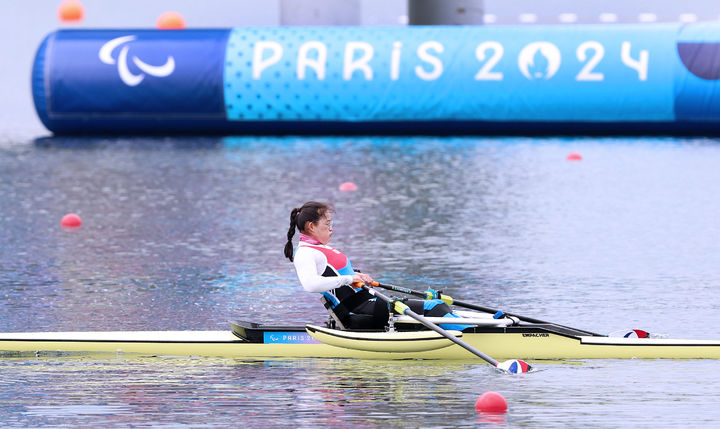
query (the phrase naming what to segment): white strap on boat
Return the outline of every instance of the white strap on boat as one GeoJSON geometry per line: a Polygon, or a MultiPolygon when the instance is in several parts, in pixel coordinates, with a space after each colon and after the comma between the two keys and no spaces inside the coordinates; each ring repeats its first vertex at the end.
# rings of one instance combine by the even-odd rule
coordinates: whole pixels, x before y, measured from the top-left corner
{"type": "Polygon", "coordinates": [[[635,345],[658,346],[710,346],[715,347],[720,346],[720,340],[685,339],[651,338],[627,338],[607,337],[579,336],[580,340],[582,344],[604,345],[635,345]]]}
{"type": "Polygon", "coordinates": [[[11,341],[15,340],[26,341],[69,341],[90,342],[94,341],[113,342],[162,342],[167,343],[178,342],[182,343],[225,342],[241,342],[242,340],[234,335],[231,331],[225,331],[106,331],[84,332],[36,332],[14,333],[0,333],[0,341],[11,341]]]}
{"type": "MultiPolygon", "coordinates": [[[[468,317],[464,315],[458,315],[462,317],[455,318],[447,317],[426,317],[424,318],[436,324],[455,324],[462,325],[485,326],[510,326],[515,322],[511,319],[506,318],[500,319],[493,319],[492,316],[487,317],[480,313],[472,313],[474,317],[468,317]]],[[[395,323],[421,323],[409,316],[399,315],[394,318],[395,323]]]]}

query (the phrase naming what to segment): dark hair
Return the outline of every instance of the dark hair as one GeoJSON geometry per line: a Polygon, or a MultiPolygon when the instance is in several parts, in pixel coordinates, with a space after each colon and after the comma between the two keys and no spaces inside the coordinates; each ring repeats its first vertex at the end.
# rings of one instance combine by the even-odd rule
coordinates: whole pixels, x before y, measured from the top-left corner
{"type": "Polygon", "coordinates": [[[300,232],[304,232],[304,229],[307,222],[316,223],[327,213],[333,211],[333,207],[328,204],[314,201],[310,201],[305,203],[301,208],[293,208],[290,215],[290,226],[287,235],[287,242],[284,249],[285,256],[292,262],[293,260],[293,247],[292,240],[296,227],[300,232]]]}

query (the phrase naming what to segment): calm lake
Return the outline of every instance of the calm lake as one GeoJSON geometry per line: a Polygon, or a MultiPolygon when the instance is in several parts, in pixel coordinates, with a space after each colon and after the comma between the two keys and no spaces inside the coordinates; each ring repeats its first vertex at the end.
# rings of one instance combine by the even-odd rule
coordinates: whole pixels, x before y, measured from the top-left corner
{"type": "MultiPolygon", "coordinates": [[[[0,331],[135,330],[224,330],[232,318],[279,324],[322,323],[327,317],[318,296],[301,290],[291,263],[282,256],[291,209],[309,200],[328,201],[335,206],[333,245],[349,255],[355,267],[387,282],[417,289],[440,288],[459,299],[601,333],[634,327],[668,337],[720,339],[720,197],[720,143],[710,138],[496,138],[338,137],[334,138],[172,137],[164,138],[0,138],[0,331]],[[81,215],[83,227],[63,230],[59,220],[70,211],[81,215]],[[340,192],[337,187],[348,180],[358,185],[357,192],[340,192]],[[565,161],[570,151],[582,154],[583,161],[565,161]]],[[[146,426],[233,427],[644,427],[713,426],[720,416],[720,363],[710,360],[619,360],[532,362],[540,371],[518,376],[500,375],[484,362],[380,361],[309,359],[267,361],[187,358],[140,358],[123,355],[99,358],[81,356],[0,358],[0,422],[3,426],[110,427],[146,426]],[[473,410],[476,397],[490,389],[502,393],[509,403],[507,415],[483,415],[473,410]]]]}

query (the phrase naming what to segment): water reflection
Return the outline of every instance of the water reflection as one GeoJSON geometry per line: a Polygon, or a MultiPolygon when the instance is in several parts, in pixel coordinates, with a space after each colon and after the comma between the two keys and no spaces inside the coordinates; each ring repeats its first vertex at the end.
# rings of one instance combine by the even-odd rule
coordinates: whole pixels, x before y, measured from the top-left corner
{"type": "Polygon", "coordinates": [[[626,360],[590,361],[546,366],[543,371],[518,376],[501,375],[484,363],[475,364],[431,361],[368,361],[333,359],[248,361],[227,359],[157,358],[116,358],[92,359],[68,358],[4,359],[0,361],[0,410],[4,413],[3,423],[11,427],[50,425],[54,426],[201,425],[324,427],[440,427],[576,427],[582,425],[609,427],[633,427],[661,419],[670,426],[685,424],[712,424],[717,415],[715,400],[720,384],[712,361],[626,360]],[[477,413],[473,406],[479,395],[490,390],[500,392],[508,401],[508,413],[501,415],[477,413]]]}
{"type": "MultiPolygon", "coordinates": [[[[421,423],[435,427],[446,427],[447,407],[460,401],[453,380],[475,370],[472,366],[419,361],[366,363],[350,360],[240,361],[218,359],[183,359],[85,360],[68,358],[60,361],[50,359],[21,363],[17,360],[4,361],[0,369],[3,375],[12,370],[15,376],[0,383],[9,395],[25,395],[27,405],[13,414],[10,424],[43,423],[62,426],[154,422],[167,413],[169,403],[173,410],[172,423],[191,424],[201,418],[208,425],[231,422],[235,425],[256,425],[262,422],[271,426],[290,425],[297,427],[323,426],[364,427],[379,427],[391,422],[402,427],[421,423]],[[406,421],[397,420],[398,413],[404,414],[406,421]],[[80,372],[87,372],[89,376],[78,378],[80,372]]],[[[493,377],[491,368],[482,375],[493,377]]]]}

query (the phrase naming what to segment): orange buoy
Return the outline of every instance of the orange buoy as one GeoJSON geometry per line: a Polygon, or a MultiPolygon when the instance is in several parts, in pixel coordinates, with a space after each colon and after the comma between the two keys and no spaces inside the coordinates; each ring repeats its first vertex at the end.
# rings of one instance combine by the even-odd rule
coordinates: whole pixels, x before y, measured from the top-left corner
{"type": "Polygon", "coordinates": [[[61,22],[66,23],[77,23],[81,21],[84,17],[84,6],[80,1],[76,0],[65,0],[58,6],[58,17],[61,22]]]}
{"type": "Polygon", "coordinates": [[[499,393],[493,391],[489,391],[482,394],[477,400],[475,405],[476,411],[488,413],[503,413],[507,412],[508,407],[505,398],[499,393]]]}
{"type": "Polygon", "coordinates": [[[356,185],[354,183],[350,182],[344,182],[339,186],[339,190],[342,191],[346,192],[347,191],[355,191],[358,189],[356,185]]]}
{"type": "Polygon", "coordinates": [[[575,152],[571,152],[571,153],[567,155],[566,160],[571,161],[580,161],[583,159],[581,155],[579,153],[575,152]]]}
{"type": "Polygon", "coordinates": [[[183,16],[179,12],[173,11],[168,11],[161,14],[157,20],[156,25],[156,29],[167,30],[180,30],[186,28],[186,22],[183,16]]]}
{"type": "Polygon", "coordinates": [[[74,228],[79,227],[83,224],[81,219],[77,214],[73,213],[69,213],[64,216],[63,217],[61,221],[61,226],[70,228],[74,228]]]}

